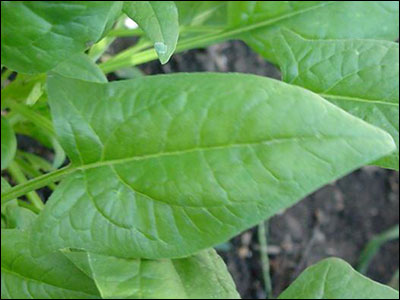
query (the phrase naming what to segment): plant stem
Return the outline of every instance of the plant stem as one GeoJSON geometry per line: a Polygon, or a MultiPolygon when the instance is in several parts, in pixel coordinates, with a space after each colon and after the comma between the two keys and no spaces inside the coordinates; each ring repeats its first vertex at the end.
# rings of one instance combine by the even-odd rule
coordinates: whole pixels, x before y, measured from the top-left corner
{"type": "Polygon", "coordinates": [[[107,35],[107,37],[126,37],[137,36],[141,36],[145,33],[139,28],[132,29],[122,28],[118,28],[110,31],[107,35]]]}
{"type": "Polygon", "coordinates": [[[7,69],[2,73],[1,74],[1,81],[3,81],[7,79],[8,79],[8,78],[13,72],[12,70],[8,69],[7,69]]]}
{"type": "MultiPolygon", "coordinates": [[[[35,178],[43,175],[42,172],[34,168],[31,164],[27,163],[24,159],[18,157],[17,156],[16,161],[21,169],[28,177],[35,178]]],[[[54,183],[50,183],[48,186],[51,190],[55,190],[56,186],[54,183]]]]}
{"type": "Polygon", "coordinates": [[[15,101],[10,99],[8,103],[9,107],[13,110],[32,122],[37,126],[44,129],[45,130],[51,135],[55,135],[54,128],[52,122],[46,118],[36,112],[32,109],[31,109],[26,105],[21,104],[15,101]]]}
{"type": "Polygon", "coordinates": [[[260,246],[260,254],[262,266],[263,275],[265,292],[266,296],[266,299],[270,299],[272,296],[272,286],[270,272],[270,266],[268,254],[268,245],[267,241],[268,229],[268,221],[263,221],[265,222],[260,223],[258,227],[258,238],[260,246]]]}
{"type": "Polygon", "coordinates": [[[56,182],[60,180],[67,175],[75,171],[76,169],[70,166],[66,167],[58,170],[35,178],[26,182],[13,187],[9,190],[3,194],[1,194],[1,204],[5,204],[7,202],[17,198],[26,194],[34,190],[41,188],[50,184],[51,183],[56,182]]]}
{"type": "Polygon", "coordinates": [[[366,273],[373,258],[377,253],[382,245],[385,243],[399,238],[399,225],[395,225],[395,226],[374,237],[367,245],[362,252],[360,256],[358,264],[356,269],[361,273],[364,274],[366,273]]]}
{"type": "MultiPolygon", "coordinates": [[[[14,161],[10,164],[8,170],[10,174],[17,184],[24,184],[28,182],[28,181],[18,164],[14,161]]],[[[30,191],[30,192],[26,194],[26,196],[31,203],[38,209],[41,210],[44,208],[44,204],[38,194],[34,191],[30,191]]]]}
{"type": "MultiPolygon", "coordinates": [[[[330,2],[326,3],[322,3],[318,5],[293,12],[282,16],[239,27],[231,27],[224,30],[218,30],[191,38],[184,39],[178,42],[175,53],[195,48],[208,46],[208,45],[232,38],[237,38],[247,32],[265,27],[295,16],[330,4],[330,2]]],[[[115,57],[110,59],[106,62],[99,65],[104,73],[109,73],[121,68],[132,66],[151,61],[152,60],[157,59],[157,55],[154,49],[150,49],[137,54],[134,57],[130,57],[122,59],[115,57]]]]}
{"type": "Polygon", "coordinates": [[[18,200],[18,206],[28,209],[37,214],[39,214],[41,210],[40,210],[35,206],[31,203],[21,200],[18,200]]]}

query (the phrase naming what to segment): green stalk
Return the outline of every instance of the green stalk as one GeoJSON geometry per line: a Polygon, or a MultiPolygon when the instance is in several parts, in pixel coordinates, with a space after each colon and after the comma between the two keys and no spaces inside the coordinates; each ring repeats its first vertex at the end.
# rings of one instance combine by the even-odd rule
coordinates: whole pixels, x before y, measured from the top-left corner
{"type": "Polygon", "coordinates": [[[39,214],[41,210],[40,210],[35,206],[31,203],[21,200],[18,200],[18,206],[28,209],[37,214],[39,214]]]}
{"type": "MultiPolygon", "coordinates": [[[[306,12],[311,11],[323,6],[330,5],[332,2],[328,2],[291,13],[275,18],[237,28],[228,28],[224,30],[220,30],[191,38],[184,39],[178,42],[175,53],[195,48],[208,46],[208,45],[232,38],[237,38],[247,32],[265,27],[295,16],[306,12]]],[[[99,65],[104,73],[109,73],[121,68],[137,65],[157,59],[157,55],[154,49],[150,49],[137,54],[133,57],[129,57],[122,59],[115,57],[110,59],[106,62],[99,65]]]]}
{"type": "Polygon", "coordinates": [[[260,246],[260,253],[264,283],[265,292],[266,296],[266,299],[271,299],[272,297],[272,286],[270,272],[270,266],[268,254],[268,246],[267,237],[268,233],[267,231],[268,225],[268,221],[267,221],[260,223],[258,227],[258,238],[260,246]]]}
{"type": "MultiPolygon", "coordinates": [[[[17,184],[24,184],[28,182],[28,181],[18,164],[14,161],[10,164],[8,170],[10,174],[17,184]]],[[[44,204],[38,194],[34,191],[31,191],[26,194],[26,196],[28,199],[38,210],[42,210],[44,208],[44,204]]],[[[13,199],[17,198],[18,197],[14,197],[13,199]]],[[[2,200],[2,205],[3,203],[3,198],[2,200]]]]}
{"type": "Polygon", "coordinates": [[[107,35],[109,37],[128,37],[137,36],[141,36],[145,33],[139,28],[132,29],[122,28],[118,28],[110,31],[107,35]]]}
{"type": "Polygon", "coordinates": [[[45,130],[52,135],[55,135],[54,128],[51,121],[39,114],[28,106],[23,104],[21,104],[13,100],[12,100],[8,102],[9,107],[14,111],[18,113],[27,119],[31,121],[37,126],[44,129],[45,130]]]}
{"type": "MultiPolygon", "coordinates": [[[[42,172],[41,172],[33,167],[32,166],[32,165],[28,163],[24,160],[20,158],[18,158],[17,156],[16,161],[21,169],[28,177],[35,178],[43,175],[42,172]]],[[[55,190],[56,186],[54,183],[50,183],[48,186],[51,190],[55,190]]]]}
{"type": "Polygon", "coordinates": [[[59,181],[67,175],[77,170],[69,166],[66,167],[58,170],[35,178],[25,182],[13,187],[6,192],[1,194],[1,203],[2,205],[12,200],[22,196],[30,192],[49,185],[50,184],[59,181]]]}
{"type": "Polygon", "coordinates": [[[12,70],[8,69],[7,69],[2,73],[1,74],[1,81],[3,81],[7,79],[8,79],[8,78],[13,72],[12,70]]]}
{"type": "Polygon", "coordinates": [[[397,225],[376,236],[369,242],[362,252],[360,256],[358,264],[356,269],[361,273],[364,274],[366,273],[372,260],[379,250],[384,243],[394,240],[399,238],[399,225],[397,225]]]}

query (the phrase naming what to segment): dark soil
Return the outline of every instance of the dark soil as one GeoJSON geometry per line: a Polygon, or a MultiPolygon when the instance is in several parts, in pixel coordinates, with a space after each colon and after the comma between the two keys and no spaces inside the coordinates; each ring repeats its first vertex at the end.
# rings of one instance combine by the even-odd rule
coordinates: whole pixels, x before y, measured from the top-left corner
{"type": "MultiPolygon", "coordinates": [[[[374,167],[364,167],[343,178],[320,189],[293,207],[269,220],[269,254],[272,274],[273,292],[275,296],[283,290],[307,267],[321,259],[332,256],[340,257],[355,265],[364,246],[375,235],[399,223],[399,173],[374,167]]],[[[184,72],[236,72],[251,73],[279,79],[280,73],[276,68],[254,53],[243,43],[235,41],[175,55],[169,63],[163,66],[156,61],[140,66],[141,70],[148,75],[161,73],[184,72]]],[[[260,258],[260,248],[257,236],[257,227],[243,233],[228,243],[219,251],[227,263],[242,297],[248,299],[265,299],[260,258]]],[[[383,283],[387,283],[399,266],[399,241],[386,244],[379,252],[373,261],[368,272],[368,276],[383,283]]]]}

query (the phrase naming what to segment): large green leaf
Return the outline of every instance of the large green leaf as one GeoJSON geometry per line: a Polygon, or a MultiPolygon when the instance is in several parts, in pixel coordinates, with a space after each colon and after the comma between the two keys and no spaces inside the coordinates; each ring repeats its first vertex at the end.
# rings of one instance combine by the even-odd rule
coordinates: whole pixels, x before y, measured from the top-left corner
{"type": "Polygon", "coordinates": [[[61,3],[57,1],[1,1],[1,63],[11,69],[23,73],[38,73],[48,71],[61,62],[69,58],[74,54],[81,52],[101,38],[103,34],[112,24],[120,12],[122,5],[121,1],[65,1],[61,3]]]}
{"type": "Polygon", "coordinates": [[[60,253],[56,253],[38,258],[33,258],[29,250],[29,237],[27,233],[15,229],[9,230],[1,229],[1,299],[88,299],[99,298],[98,292],[93,281],[72,264],[69,260],[60,253]]]}
{"type": "MultiPolygon", "coordinates": [[[[390,133],[396,142],[398,148],[399,142],[399,47],[397,43],[385,41],[369,40],[307,40],[285,29],[274,41],[273,52],[281,69],[284,81],[307,88],[319,94],[328,100],[354,115],[390,133]]],[[[376,162],[378,165],[399,170],[399,150],[389,156],[376,162]]]]}
{"type": "Polygon", "coordinates": [[[125,1],[124,6],[124,12],[137,23],[153,43],[156,51],[160,60],[163,64],[167,63],[169,59],[175,50],[179,34],[178,11],[173,1],[125,1]]]}
{"type": "Polygon", "coordinates": [[[207,250],[187,258],[170,260],[166,259],[162,260],[125,259],[82,252],[65,252],[66,256],[86,273],[93,278],[103,298],[134,299],[239,299],[232,279],[224,263],[214,250],[207,250]]]}
{"type": "Polygon", "coordinates": [[[7,119],[2,116],[1,119],[1,170],[3,170],[7,168],[9,164],[14,158],[16,151],[17,143],[14,131],[11,125],[7,120],[7,119]]]}
{"type": "Polygon", "coordinates": [[[382,39],[394,41],[399,35],[399,3],[395,1],[231,1],[229,9],[229,20],[232,28],[238,28],[239,36],[256,51],[272,62],[277,62],[273,50],[274,37],[280,34],[282,29],[286,28],[309,39],[331,39],[364,38],[382,39]]]}
{"type": "Polygon", "coordinates": [[[70,247],[118,257],[167,258],[188,255],[226,240],[243,230],[295,203],[310,192],[356,168],[394,151],[395,145],[389,134],[354,117],[309,91],[274,80],[252,75],[206,73],[146,77],[104,84],[92,83],[52,76],[48,80],[49,101],[59,139],[72,162],[71,173],[53,194],[37,222],[33,240],[36,249],[52,250],[70,247]]]}
{"type": "Polygon", "coordinates": [[[355,271],[349,264],[342,260],[334,258],[330,258],[322,261],[304,271],[287,290],[282,293],[279,299],[399,299],[399,293],[393,289],[373,281],[355,271]]]}

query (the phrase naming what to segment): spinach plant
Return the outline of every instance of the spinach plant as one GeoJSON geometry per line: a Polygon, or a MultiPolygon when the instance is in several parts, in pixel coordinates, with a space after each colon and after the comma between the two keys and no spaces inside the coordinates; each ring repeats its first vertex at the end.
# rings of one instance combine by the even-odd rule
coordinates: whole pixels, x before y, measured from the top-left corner
{"type": "MultiPolygon", "coordinates": [[[[225,265],[212,247],[289,207],[320,187],[362,166],[369,164],[399,170],[399,46],[394,41],[399,37],[398,2],[392,1],[176,1],[1,1],[2,117],[1,122],[1,216],[1,299],[84,298],[198,298],[217,299],[240,298],[225,265]],[[107,82],[106,74],[156,59],[165,64],[174,52],[205,46],[230,39],[240,39],[282,70],[282,81],[245,74],[192,73],[137,77],[131,80],[107,82]],[[54,151],[53,162],[17,148],[16,134],[28,136],[54,151]],[[137,36],[138,43],[111,57],[105,52],[116,37],[137,36]],[[126,29],[122,24],[127,15],[138,23],[139,29],[126,29]],[[44,203],[36,191],[45,187],[53,193],[44,203]]],[[[331,258],[309,268],[281,295],[281,299],[348,299],[363,298],[398,299],[399,292],[361,276],[342,260],[331,258]]]]}

